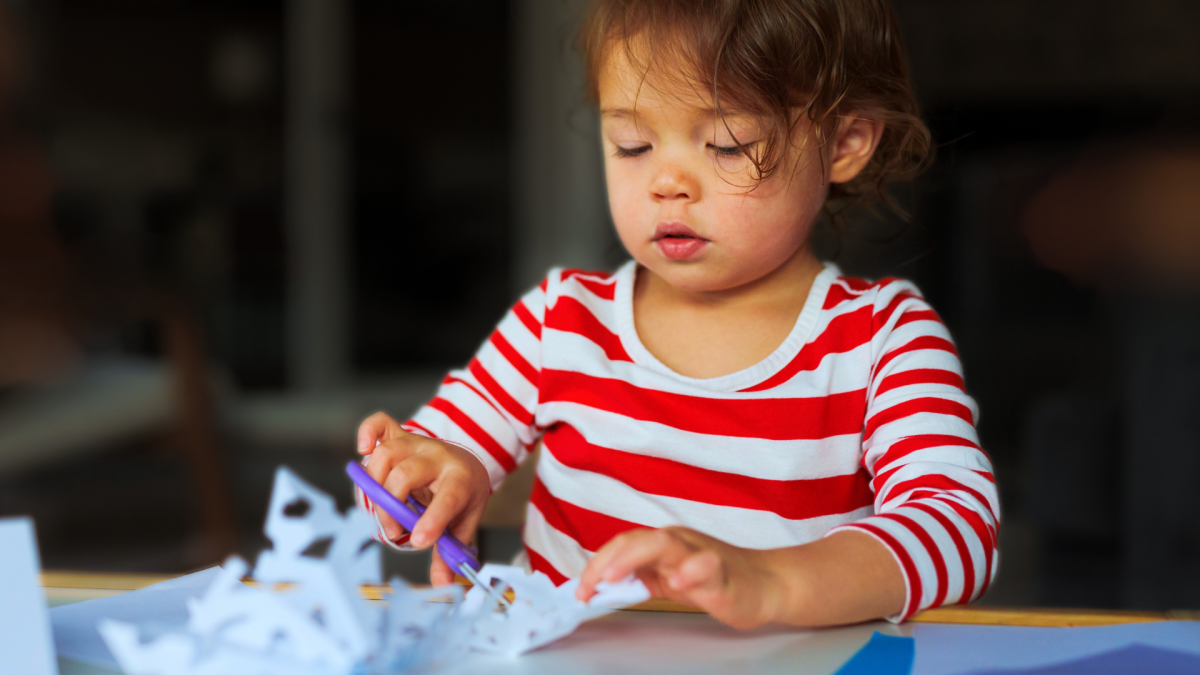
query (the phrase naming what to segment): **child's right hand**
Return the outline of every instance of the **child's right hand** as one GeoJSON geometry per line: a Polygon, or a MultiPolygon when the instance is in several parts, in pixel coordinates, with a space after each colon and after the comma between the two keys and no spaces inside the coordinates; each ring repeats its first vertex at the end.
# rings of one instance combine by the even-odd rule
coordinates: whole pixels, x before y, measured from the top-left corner
{"type": "MultiPolygon", "coordinates": [[[[432,546],[446,528],[464,543],[472,541],[490,495],[490,483],[486,469],[474,455],[459,446],[407,432],[390,416],[380,411],[364,420],[358,430],[358,452],[371,458],[365,468],[369,475],[403,502],[410,494],[428,506],[408,540],[415,548],[423,549],[432,546]]],[[[455,573],[443,562],[435,549],[430,572],[431,584],[442,585],[453,583],[455,573]]],[[[394,540],[403,534],[404,529],[382,510],[377,510],[385,535],[394,540]]]]}

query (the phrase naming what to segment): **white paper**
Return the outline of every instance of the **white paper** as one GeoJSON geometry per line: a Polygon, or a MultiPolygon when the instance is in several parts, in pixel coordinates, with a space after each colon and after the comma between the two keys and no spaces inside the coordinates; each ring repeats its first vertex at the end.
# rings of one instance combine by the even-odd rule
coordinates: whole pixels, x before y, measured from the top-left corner
{"type": "MultiPolygon", "coordinates": [[[[511,608],[502,613],[488,612],[475,622],[472,646],[475,650],[515,656],[557,640],[571,633],[583,622],[601,616],[621,607],[644,601],[649,597],[648,589],[639,581],[629,580],[614,584],[600,583],[596,595],[586,604],[574,598],[579,579],[573,579],[557,587],[542,573],[527,574],[522,567],[487,564],[477,573],[483,584],[500,580],[513,589],[516,599],[511,608]]],[[[469,590],[463,609],[471,613],[486,601],[486,591],[476,587],[469,590]]]]}
{"type": "Polygon", "coordinates": [[[171,632],[144,643],[137,624],[102,619],[98,629],[123,670],[130,675],[234,675],[268,675],[290,673],[321,675],[348,675],[356,665],[349,655],[340,650],[315,619],[292,610],[279,594],[244,585],[238,580],[245,569],[230,561],[201,599],[188,602],[190,618],[184,631],[171,632]]]}
{"type": "Polygon", "coordinates": [[[290,673],[318,675],[357,675],[425,671],[452,663],[474,648],[510,655],[523,653],[569,634],[583,621],[648,597],[644,585],[635,580],[603,586],[587,605],[574,599],[574,582],[558,588],[543,574],[527,575],[521,567],[486,565],[480,573],[487,583],[500,579],[514,589],[517,599],[505,613],[498,610],[496,595],[475,587],[465,597],[459,587],[414,590],[395,578],[387,604],[364,601],[358,587],[381,582],[380,550],[371,537],[376,525],[365,511],[338,512],[332,500],[282,467],[277,474],[265,530],[273,546],[259,556],[253,575],[259,586],[251,587],[240,582],[250,568],[236,556],[194,583],[176,583],[174,595],[152,587],[123,596],[63,607],[62,630],[89,623],[97,629],[72,631],[65,656],[106,666],[93,642],[97,630],[118,666],[131,675],[271,675],[290,673]]]}
{"type": "Polygon", "coordinates": [[[138,623],[148,636],[184,630],[188,621],[187,604],[189,600],[201,597],[222,570],[218,566],[206,570],[117,595],[56,607],[50,610],[55,646],[59,655],[73,660],[117,670],[118,664],[97,630],[98,621],[106,618],[138,623]]]}
{"type": "Polygon", "coordinates": [[[1200,622],[1155,622],[1096,627],[1054,628],[960,625],[918,624],[913,626],[913,636],[916,641],[916,653],[911,675],[957,675],[985,669],[1010,669],[1039,667],[1068,662],[1137,644],[1200,655],[1200,622]]]}
{"type": "MultiPolygon", "coordinates": [[[[319,640],[320,648],[327,652],[316,661],[332,663],[339,670],[365,660],[378,649],[380,612],[361,597],[358,590],[361,585],[382,583],[380,548],[372,543],[376,524],[366,512],[353,508],[345,515],[338,513],[333,499],[305,483],[288,470],[281,468],[277,473],[265,530],[274,547],[260,554],[252,576],[261,584],[291,583],[295,588],[276,597],[296,614],[308,616],[319,628],[319,636],[305,637],[296,632],[298,641],[319,640]],[[323,540],[330,543],[321,557],[306,552],[323,540]],[[288,515],[290,507],[299,507],[305,503],[307,508],[302,515],[288,515]]],[[[311,660],[308,656],[315,645],[299,644],[300,660],[311,660]]],[[[222,606],[218,600],[208,604],[217,619],[222,616],[222,606]]],[[[271,612],[252,615],[263,621],[280,618],[271,612]]],[[[204,633],[217,625],[198,622],[195,626],[204,633]]],[[[289,624],[292,630],[300,630],[301,624],[289,624]]],[[[263,638],[255,638],[257,647],[263,638]]],[[[231,636],[244,634],[236,631],[231,636]]]]}
{"type": "Polygon", "coordinates": [[[57,666],[44,593],[41,588],[37,576],[40,567],[32,519],[20,518],[0,519],[0,672],[34,675],[57,675],[57,666]]]}

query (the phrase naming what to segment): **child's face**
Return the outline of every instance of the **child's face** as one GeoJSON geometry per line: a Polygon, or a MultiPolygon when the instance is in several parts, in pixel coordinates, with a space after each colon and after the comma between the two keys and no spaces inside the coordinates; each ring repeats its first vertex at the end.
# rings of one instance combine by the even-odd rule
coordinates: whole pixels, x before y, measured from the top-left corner
{"type": "MultiPolygon", "coordinates": [[[[725,291],[757,280],[804,253],[809,233],[827,195],[828,183],[821,161],[828,149],[805,150],[798,158],[785,156],[776,172],[751,190],[756,178],[752,161],[739,151],[731,133],[751,150],[764,136],[755,118],[728,112],[723,123],[708,92],[689,89],[659,74],[669,66],[653,67],[644,79],[629,63],[622,48],[613,48],[598,81],[608,196],[618,235],[633,258],[674,287],[687,292],[725,291]]],[[[797,129],[796,143],[808,138],[807,118],[797,129]]]]}

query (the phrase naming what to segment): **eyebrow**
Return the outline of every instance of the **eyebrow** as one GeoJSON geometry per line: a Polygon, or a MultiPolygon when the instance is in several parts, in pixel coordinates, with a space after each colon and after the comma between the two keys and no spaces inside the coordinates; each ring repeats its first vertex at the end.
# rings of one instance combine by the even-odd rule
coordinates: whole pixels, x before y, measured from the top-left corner
{"type": "Polygon", "coordinates": [[[601,117],[636,117],[637,115],[635,110],[624,108],[601,108],[600,113],[601,117]]]}
{"type": "MultiPolygon", "coordinates": [[[[616,118],[629,117],[638,117],[639,115],[635,109],[625,108],[600,108],[600,117],[612,117],[616,118]]],[[[718,114],[715,108],[706,108],[698,108],[697,111],[708,117],[717,118],[718,114]]],[[[727,116],[730,114],[727,112],[727,116]]]]}

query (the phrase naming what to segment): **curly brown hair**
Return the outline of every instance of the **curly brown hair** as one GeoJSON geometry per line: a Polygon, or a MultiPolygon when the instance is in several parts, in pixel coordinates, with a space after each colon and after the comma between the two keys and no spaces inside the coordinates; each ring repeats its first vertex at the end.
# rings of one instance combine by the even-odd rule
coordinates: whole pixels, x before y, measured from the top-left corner
{"type": "Polygon", "coordinates": [[[907,57],[896,18],[887,0],[592,0],[586,11],[576,43],[586,62],[588,94],[597,105],[600,72],[613,46],[624,47],[629,62],[645,72],[655,61],[672,63],[687,83],[711,91],[718,112],[734,110],[761,118],[769,124],[763,145],[750,154],[760,182],[773,174],[790,151],[795,127],[804,115],[811,119],[818,146],[831,138],[842,115],[855,111],[884,122],[884,132],[869,165],[851,182],[832,185],[826,207],[880,198],[890,205],[882,190],[886,181],[913,177],[932,157],[931,133],[921,119],[908,74],[907,57]]]}

